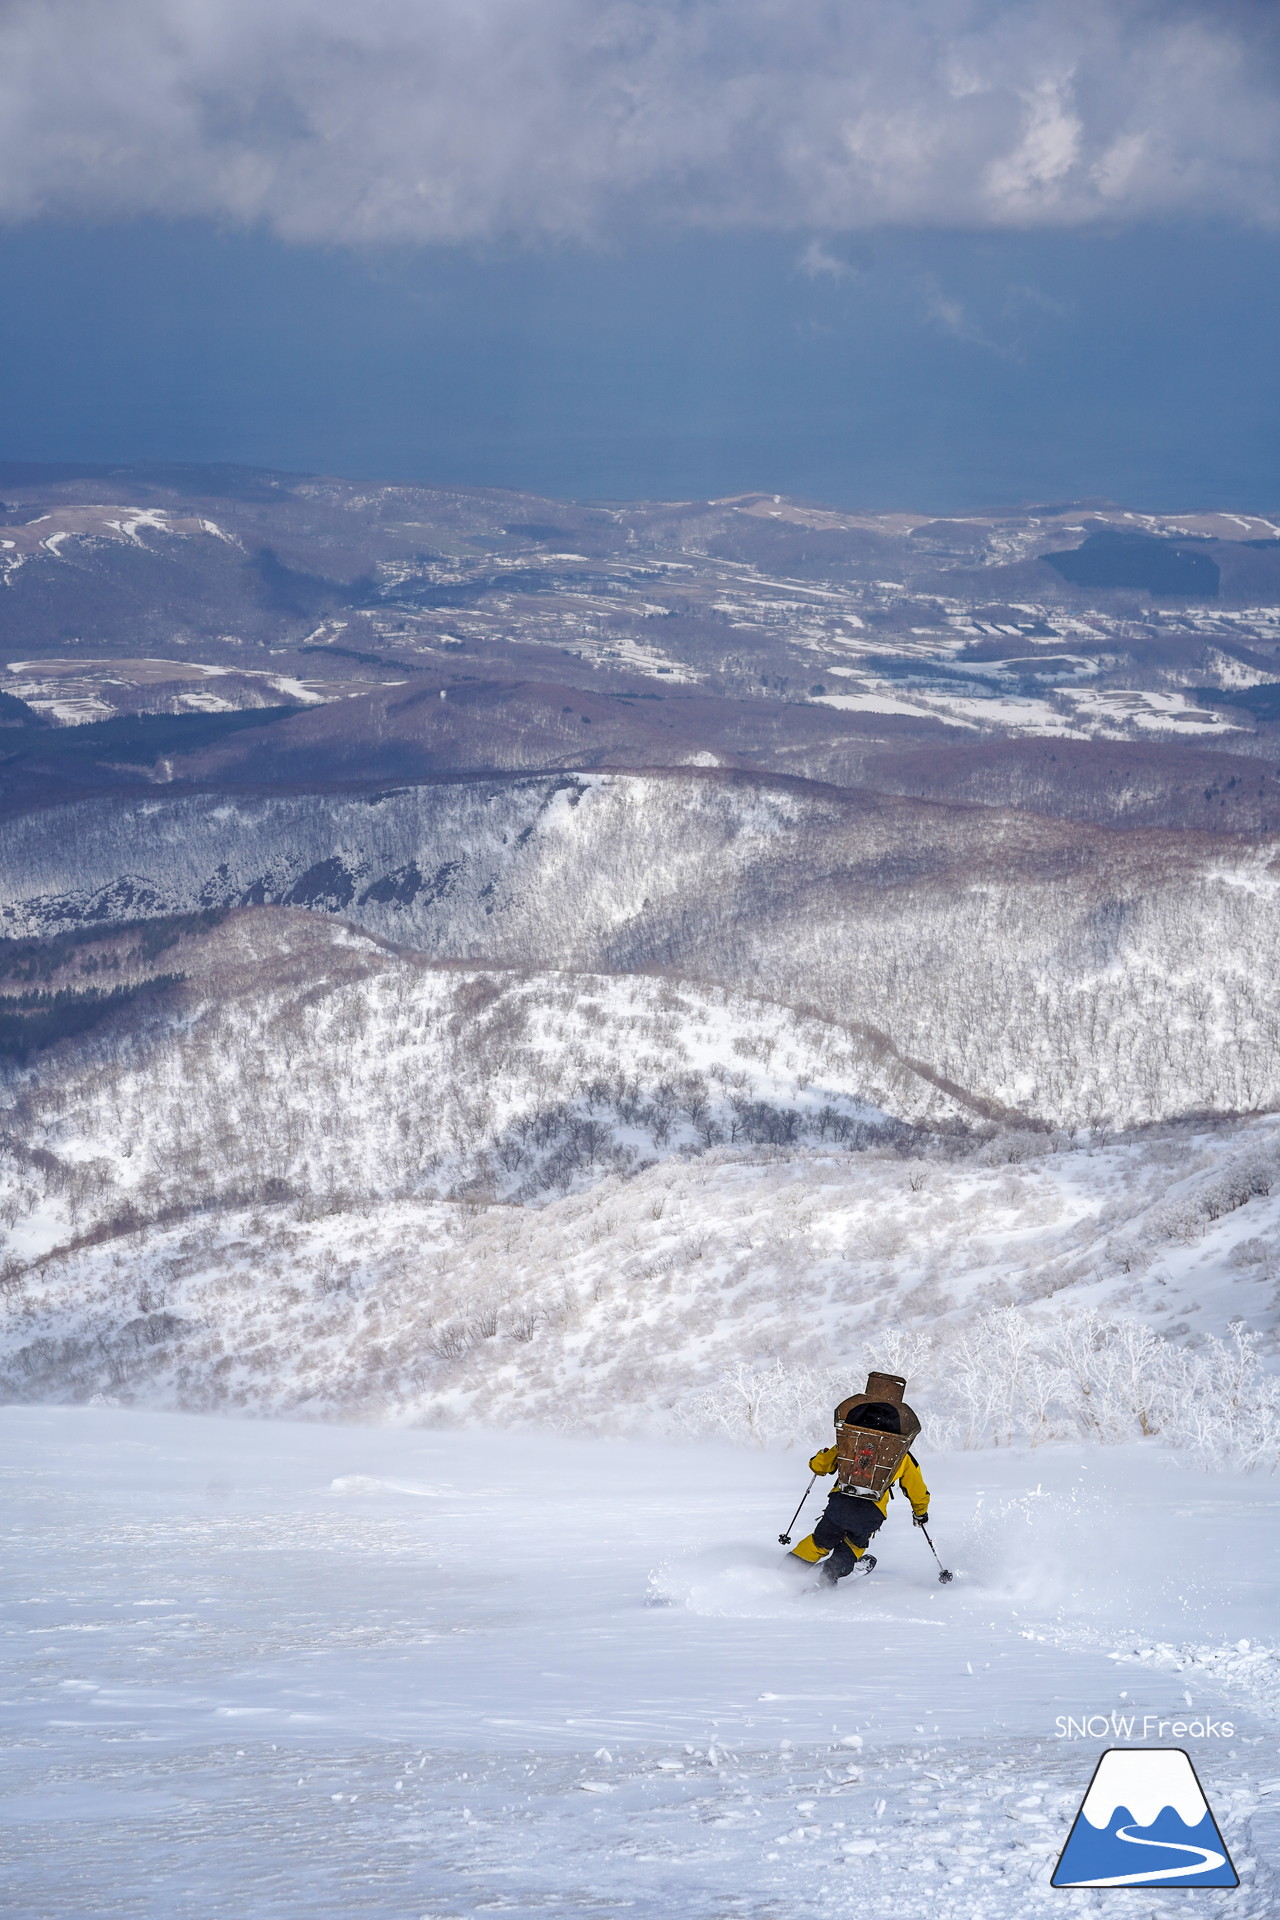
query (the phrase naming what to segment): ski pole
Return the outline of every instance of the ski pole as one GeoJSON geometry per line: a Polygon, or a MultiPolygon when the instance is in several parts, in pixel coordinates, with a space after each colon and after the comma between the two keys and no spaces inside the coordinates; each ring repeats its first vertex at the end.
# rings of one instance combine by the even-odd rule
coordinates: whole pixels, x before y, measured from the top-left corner
{"type": "Polygon", "coordinates": [[[793,1528],[818,1476],[816,1471],[812,1474],[810,1482],[785,1532],[779,1534],[778,1539],[780,1544],[787,1546],[791,1545],[791,1528],[793,1528]]]}
{"type": "Polygon", "coordinates": [[[919,1526],[939,1567],[939,1582],[945,1584],[951,1582],[954,1576],[950,1570],[943,1568],[935,1547],[923,1521],[917,1521],[919,1526]]]}

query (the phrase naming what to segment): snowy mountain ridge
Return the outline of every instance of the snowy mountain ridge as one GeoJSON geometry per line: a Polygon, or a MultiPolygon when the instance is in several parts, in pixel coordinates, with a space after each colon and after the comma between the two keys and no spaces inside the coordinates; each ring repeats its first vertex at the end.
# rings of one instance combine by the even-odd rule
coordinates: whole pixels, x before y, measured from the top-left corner
{"type": "Polygon", "coordinates": [[[747,1435],[797,1431],[861,1342],[892,1328],[914,1370],[933,1368],[940,1433],[1074,1431],[1056,1385],[1080,1358],[1115,1430],[1170,1428],[1173,1387],[1225,1393],[1240,1318],[1244,1370],[1266,1357],[1273,1319],[1272,1131],[1280,1074],[1276,563],[1266,526],[1222,517],[1184,526],[1084,508],[954,523],[828,515],[772,498],[592,509],[528,497],[195,472],[119,475],[119,538],[88,537],[98,481],[27,477],[7,509],[31,551],[6,592],[13,668],[0,709],[0,1171],[8,1392],[453,1419],[506,1392],[540,1419],[717,1422],[710,1383],[734,1377],[747,1435]],[[1005,1407],[967,1407],[967,1340],[1022,1383],[1005,1407]],[[301,706],[260,709],[270,685],[301,706]]]}
{"type": "MultiPolygon", "coordinates": [[[[4,1073],[2,1391],[10,1398],[108,1395],[152,1404],[435,1421],[507,1404],[517,1419],[720,1431],[783,1440],[827,1415],[833,1377],[860,1351],[935,1380],[936,1438],[1062,1431],[1061,1368],[1086,1363],[1116,1436],[1169,1427],[1181,1343],[1212,1373],[1229,1365],[1213,1344],[1242,1320],[1273,1347],[1280,1265],[1280,1138],[1274,1118],[1170,1124],[1116,1141],[988,1122],[864,1035],[745,996],[683,982],[442,966],[315,915],[253,909],[179,933],[149,962],[169,985],[4,1073]],[[968,1409],[955,1396],[974,1339],[973,1376],[1035,1379],[1004,1406],[968,1409]],[[1115,1368],[1122,1360],[1142,1383],[1121,1406],[1115,1368]],[[1140,1352],[1113,1325],[1157,1328],[1140,1352]]],[[[140,951],[101,934],[52,953],[91,970],[140,951]]]]}
{"type": "Polygon", "coordinates": [[[444,783],[372,794],[112,799],[10,820],[0,828],[0,921],[12,938],[238,903],[281,904],[339,916],[440,960],[585,972],[668,973],[808,1009],[824,1020],[876,1029],[915,1072],[929,1074],[978,1113],[1060,1126],[1144,1124],[1190,1113],[1267,1111],[1280,1104],[1280,1021],[1272,989],[1280,923],[1274,840],[1112,832],[988,809],[950,809],[781,781],[690,772],[639,776],[592,774],[444,783]]]}
{"type": "MultiPolygon", "coordinates": [[[[38,1214],[8,1214],[15,1246],[27,1260],[117,1217],[152,1219],[223,1192],[328,1200],[457,1199],[534,1203],[609,1174],[626,1174],[666,1156],[731,1142],[910,1141],[918,1124],[962,1125],[966,1108],[869,1037],[736,993],[637,977],[542,974],[439,965],[308,914],[245,910],[164,950],[160,996],[5,1074],[6,1152],[28,1186],[44,1184],[38,1214]]],[[[117,955],[111,941],[71,949],[81,965],[117,955]]]]}
{"type": "MultiPolygon", "coordinates": [[[[882,1037],[732,990],[661,978],[445,965],[314,912],[251,908],[11,946],[8,971],[47,987],[10,998],[4,1040],[87,1001],[96,1024],[11,1061],[0,1076],[0,1280],[7,1306],[0,1348],[0,1391],[11,1398],[109,1395],[148,1403],[341,1416],[454,1419],[509,1401],[517,1418],[592,1426],[600,1420],[787,1440],[826,1414],[834,1376],[858,1351],[934,1381],[935,1439],[1076,1430],[1052,1382],[1084,1363],[1115,1437],[1176,1426],[1185,1444],[1199,1444],[1168,1396],[1195,1399],[1171,1354],[1188,1341],[1219,1400],[1232,1363],[1213,1345],[1241,1321],[1273,1348],[1280,1266],[1280,1138],[1274,1118],[1167,1123],[1119,1138],[988,1120],[972,1098],[910,1063],[882,1037]],[[973,1376],[1034,1379],[1001,1410],[955,1398],[974,1339],[973,1376]],[[1120,1323],[1157,1329],[1139,1353],[1120,1323]],[[1121,1393],[1117,1365],[1143,1383],[1121,1393]]],[[[1252,1387],[1236,1453],[1267,1458],[1266,1410],[1252,1387]]]]}

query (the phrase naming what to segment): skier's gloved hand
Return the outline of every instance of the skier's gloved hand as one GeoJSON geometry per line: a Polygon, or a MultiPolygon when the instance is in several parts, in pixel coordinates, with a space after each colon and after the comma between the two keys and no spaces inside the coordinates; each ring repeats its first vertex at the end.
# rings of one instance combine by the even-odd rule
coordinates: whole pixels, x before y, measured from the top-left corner
{"type": "Polygon", "coordinates": [[[922,1514],[918,1513],[913,1515],[913,1526],[920,1527],[926,1525],[929,1519],[929,1515],[927,1511],[922,1514]]]}

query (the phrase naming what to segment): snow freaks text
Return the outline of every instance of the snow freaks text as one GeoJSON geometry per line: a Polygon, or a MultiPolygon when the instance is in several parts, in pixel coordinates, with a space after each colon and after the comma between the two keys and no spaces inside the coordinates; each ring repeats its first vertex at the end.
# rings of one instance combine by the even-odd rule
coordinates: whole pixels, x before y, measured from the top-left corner
{"type": "Polygon", "coordinates": [[[1095,1715],[1078,1718],[1061,1714],[1055,1721],[1055,1737],[1061,1739],[1115,1739],[1144,1741],[1171,1736],[1178,1738],[1232,1738],[1235,1734],[1234,1722],[1215,1720],[1209,1717],[1175,1718],[1129,1715],[1114,1712],[1108,1715],[1095,1715]]]}

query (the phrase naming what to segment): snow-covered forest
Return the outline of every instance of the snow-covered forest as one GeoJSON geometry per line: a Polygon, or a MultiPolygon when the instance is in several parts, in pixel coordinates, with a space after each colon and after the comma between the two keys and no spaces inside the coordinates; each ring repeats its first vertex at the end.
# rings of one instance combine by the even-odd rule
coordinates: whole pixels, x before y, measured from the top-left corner
{"type": "Polygon", "coordinates": [[[1176,1120],[1130,1133],[999,1120],[868,1032],[738,991],[661,978],[442,965],[303,911],[246,910],[174,924],[165,942],[85,931],[58,950],[62,963],[140,993],[91,1030],[6,1067],[4,1395],[434,1423],[502,1410],[520,1422],[794,1445],[821,1431],[853,1370],[883,1361],[921,1381],[931,1443],[963,1447],[1158,1436],[1206,1461],[1275,1465],[1280,1406],[1272,1376],[1280,1271],[1280,1133],[1270,1117],[1176,1120]]]}
{"type": "Polygon", "coordinates": [[[1280,1102],[1280,1023],[1272,985],[1280,922],[1274,839],[1108,832],[1000,810],[947,808],[780,782],[689,771],[652,776],[588,775],[430,785],[358,797],[331,794],[244,799],[174,796],[60,807],[0,825],[0,924],[13,938],[238,904],[284,904],[337,915],[437,959],[557,970],[667,974],[759,995],[861,1033],[959,1091],[977,1115],[1013,1114],[1053,1126],[1130,1126],[1205,1111],[1227,1114],[1268,1110],[1280,1102]]]}

